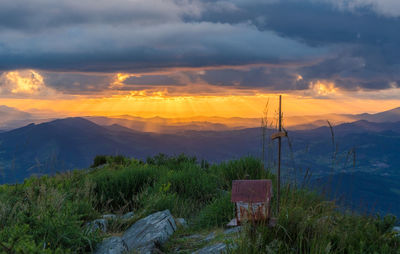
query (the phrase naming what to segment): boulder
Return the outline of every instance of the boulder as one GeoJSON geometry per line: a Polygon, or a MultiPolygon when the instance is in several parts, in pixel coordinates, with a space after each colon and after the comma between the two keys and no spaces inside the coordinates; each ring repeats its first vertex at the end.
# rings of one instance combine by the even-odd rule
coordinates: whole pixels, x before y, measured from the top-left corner
{"type": "Polygon", "coordinates": [[[217,244],[210,245],[205,247],[201,249],[196,251],[197,252],[193,252],[193,254],[217,254],[226,253],[227,251],[227,245],[223,243],[215,243],[217,244]]]}
{"type": "Polygon", "coordinates": [[[113,214],[105,214],[107,215],[102,215],[102,218],[108,220],[113,220],[117,219],[117,215],[113,214]]]}
{"type": "Polygon", "coordinates": [[[134,217],[134,213],[132,210],[131,212],[126,213],[120,217],[122,218],[120,219],[127,220],[132,219],[134,217]]]}
{"type": "Polygon", "coordinates": [[[239,233],[242,231],[242,227],[240,226],[236,227],[234,227],[226,230],[224,231],[224,235],[227,235],[239,233]]]}
{"type": "Polygon", "coordinates": [[[209,234],[202,240],[207,242],[211,241],[216,237],[215,232],[213,232],[209,234]]]}
{"type": "Polygon", "coordinates": [[[398,237],[399,235],[400,237],[400,226],[397,226],[393,228],[393,232],[396,232],[398,237]]]}
{"type": "Polygon", "coordinates": [[[176,221],[178,225],[183,227],[186,228],[188,227],[188,225],[185,219],[183,218],[177,218],[176,221]]]}
{"type": "Polygon", "coordinates": [[[165,243],[168,239],[174,232],[177,228],[174,220],[169,210],[165,210],[150,215],[138,221],[134,224],[123,234],[122,239],[125,243],[129,251],[135,250],[139,253],[143,254],[152,253],[156,246],[165,243]]]}
{"type": "Polygon", "coordinates": [[[198,234],[194,234],[196,235],[192,235],[184,237],[184,239],[198,239],[202,238],[202,235],[198,234]]]}
{"type": "Polygon", "coordinates": [[[113,236],[115,237],[110,237],[103,240],[103,242],[98,245],[94,253],[95,254],[121,254],[127,252],[128,250],[125,244],[121,238],[122,237],[117,237],[113,236]]]}
{"type": "Polygon", "coordinates": [[[103,232],[106,232],[107,230],[107,225],[108,223],[106,219],[97,219],[93,221],[86,224],[87,228],[88,228],[89,232],[93,232],[97,230],[99,230],[103,232]]]}

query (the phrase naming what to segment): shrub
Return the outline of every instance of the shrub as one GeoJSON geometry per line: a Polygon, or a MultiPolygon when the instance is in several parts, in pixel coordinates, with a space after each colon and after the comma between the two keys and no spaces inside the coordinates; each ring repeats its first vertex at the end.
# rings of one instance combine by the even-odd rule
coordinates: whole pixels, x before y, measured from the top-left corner
{"type": "Polygon", "coordinates": [[[197,228],[205,228],[225,226],[229,221],[235,217],[234,210],[234,206],[230,199],[230,193],[226,193],[216,198],[210,203],[202,209],[198,215],[195,220],[195,224],[197,228]]]}
{"type": "Polygon", "coordinates": [[[251,157],[246,157],[239,159],[221,163],[219,164],[212,165],[209,171],[218,175],[221,181],[223,187],[230,190],[233,180],[244,179],[248,178],[249,179],[255,179],[272,178],[272,175],[268,173],[264,170],[262,162],[258,159],[251,157]]]}
{"type": "Polygon", "coordinates": [[[115,165],[120,165],[125,166],[129,165],[130,161],[129,159],[124,156],[120,155],[115,155],[117,156],[108,156],[107,159],[107,163],[115,165]]]}
{"type": "Polygon", "coordinates": [[[89,233],[84,230],[83,225],[83,218],[92,218],[95,213],[91,205],[91,185],[84,180],[80,188],[72,188],[67,192],[64,191],[60,181],[70,182],[69,178],[65,176],[63,180],[60,176],[49,178],[45,177],[38,179],[32,178],[23,184],[18,184],[14,186],[9,186],[7,192],[12,195],[13,199],[6,199],[4,195],[0,201],[0,221],[1,225],[0,236],[0,242],[9,247],[17,253],[45,253],[48,248],[51,253],[56,252],[72,250],[79,252],[90,251],[93,247],[100,239],[97,233],[89,233]]]}
{"type": "Polygon", "coordinates": [[[197,212],[199,206],[197,202],[187,199],[180,197],[175,193],[161,193],[160,192],[147,195],[142,199],[144,208],[143,209],[141,216],[146,216],[150,214],[155,212],[164,210],[168,208],[175,217],[183,217],[187,218],[193,216],[193,214],[197,212]]]}
{"type": "Polygon", "coordinates": [[[164,166],[171,170],[180,170],[183,166],[189,164],[194,165],[198,162],[197,161],[196,157],[186,156],[188,155],[182,154],[181,154],[177,156],[169,156],[161,153],[153,157],[149,157],[146,159],[146,163],[150,165],[164,166]]]}
{"type": "Polygon", "coordinates": [[[103,155],[97,155],[94,159],[93,164],[89,167],[93,168],[103,165],[107,163],[107,156],[103,155]]]}
{"type": "MultiPolygon", "coordinates": [[[[25,224],[26,225],[16,225],[9,227],[5,227],[0,230],[0,253],[31,253],[35,254],[44,253],[53,253],[53,251],[48,247],[47,243],[41,246],[36,243],[30,233],[29,225],[25,224]]],[[[57,253],[62,253],[58,247],[57,249],[57,253]]]]}
{"type": "Polygon", "coordinates": [[[177,193],[177,195],[184,198],[188,198],[200,203],[204,203],[210,201],[217,193],[218,182],[216,177],[208,173],[201,169],[198,165],[188,164],[184,164],[184,166],[181,170],[177,171],[169,171],[167,177],[164,182],[171,186],[168,187],[168,191],[177,193]]]}
{"type": "Polygon", "coordinates": [[[137,208],[136,195],[140,193],[145,187],[153,185],[157,178],[159,177],[162,170],[155,167],[132,165],[118,170],[110,169],[102,170],[94,173],[91,177],[95,185],[94,191],[95,193],[96,207],[101,210],[114,209],[119,209],[125,207],[129,209],[137,208]]]}
{"type": "Polygon", "coordinates": [[[93,164],[89,167],[94,168],[105,164],[116,165],[128,166],[131,162],[134,164],[140,164],[138,160],[132,159],[131,161],[130,159],[125,157],[125,156],[120,155],[112,156],[101,155],[97,155],[94,159],[93,164]]]}

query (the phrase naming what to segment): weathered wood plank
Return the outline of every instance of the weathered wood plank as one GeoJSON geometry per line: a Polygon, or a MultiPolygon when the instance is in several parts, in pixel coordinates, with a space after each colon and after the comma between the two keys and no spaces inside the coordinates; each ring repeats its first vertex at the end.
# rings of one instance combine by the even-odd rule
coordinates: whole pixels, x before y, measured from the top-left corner
{"type": "Polygon", "coordinates": [[[287,135],[287,133],[283,131],[279,132],[278,132],[271,135],[271,139],[273,140],[280,137],[286,137],[287,135]]]}

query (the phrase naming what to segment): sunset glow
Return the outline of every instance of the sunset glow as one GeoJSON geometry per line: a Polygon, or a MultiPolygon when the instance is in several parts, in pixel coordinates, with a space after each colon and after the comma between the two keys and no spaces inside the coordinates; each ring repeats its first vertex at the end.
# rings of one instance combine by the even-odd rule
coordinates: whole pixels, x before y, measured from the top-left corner
{"type": "MultiPolygon", "coordinates": [[[[370,40],[376,36],[358,27],[348,26],[342,35],[333,36],[337,30],[335,24],[341,21],[341,12],[353,17],[354,9],[343,6],[338,10],[336,5],[328,1],[322,6],[331,12],[333,22],[328,24],[323,30],[313,29],[319,32],[318,36],[309,34],[309,27],[314,27],[318,22],[308,24],[303,12],[296,12],[299,17],[291,15],[293,10],[280,6],[281,2],[254,3],[262,12],[250,16],[255,9],[245,2],[209,4],[193,1],[176,2],[168,0],[162,3],[156,0],[147,2],[118,0],[119,5],[111,5],[105,2],[98,6],[100,12],[104,14],[104,20],[95,14],[89,5],[82,3],[76,5],[64,4],[57,7],[60,13],[76,13],[78,6],[83,13],[87,12],[87,17],[81,17],[79,22],[59,21],[59,17],[43,8],[37,13],[28,13],[33,21],[24,27],[6,26],[0,41],[0,94],[1,104],[24,111],[33,112],[39,110],[58,117],[67,116],[98,115],[108,116],[125,115],[144,117],[160,116],[169,118],[205,116],[237,117],[250,118],[260,117],[268,99],[271,115],[277,107],[277,96],[282,93],[285,114],[289,116],[302,115],[374,113],[400,106],[399,72],[396,63],[397,59],[381,52],[397,52],[391,45],[399,45],[392,30],[381,27],[375,41],[370,40]],[[282,24],[281,16],[286,14],[294,19],[282,24]],[[282,15],[277,15],[269,7],[276,7],[282,15]],[[379,43],[381,38],[386,38],[393,43],[379,43]],[[28,29],[31,25],[36,28],[35,33],[28,29]],[[140,2],[140,11],[135,9],[140,2]],[[357,35],[354,42],[351,35],[357,35]]],[[[371,9],[382,18],[390,20],[393,16],[379,9],[371,9]]],[[[374,16],[356,16],[367,25],[374,16]]],[[[313,3],[302,3],[308,9],[313,3]]],[[[44,2],[39,5],[47,6],[44,2]]]]}
{"type": "MultiPolygon", "coordinates": [[[[143,117],[185,118],[189,119],[200,116],[209,117],[215,116],[222,117],[232,117],[255,118],[260,117],[265,104],[269,101],[270,112],[274,112],[277,107],[277,94],[283,94],[284,102],[284,113],[289,116],[302,115],[313,115],[337,113],[348,113],[377,112],[399,106],[400,100],[388,97],[400,92],[399,89],[384,90],[381,94],[385,100],[384,104],[379,96],[374,99],[366,92],[360,91],[352,92],[340,91],[333,82],[319,80],[309,84],[309,88],[303,91],[285,92],[275,91],[271,93],[249,89],[236,90],[231,88],[219,89],[214,88],[203,91],[200,95],[192,91],[193,87],[204,86],[208,84],[195,84],[179,87],[175,90],[171,90],[169,86],[163,86],[133,90],[125,89],[124,81],[131,77],[140,77],[141,75],[123,73],[111,74],[111,79],[107,90],[101,91],[87,95],[70,95],[57,92],[47,86],[43,77],[39,72],[31,70],[11,71],[3,74],[3,79],[7,81],[10,96],[4,96],[1,102],[5,105],[29,112],[33,110],[48,111],[52,114],[59,116],[80,116],[97,115],[110,116],[127,115],[143,117]],[[29,95],[29,98],[11,98],[18,95],[29,95]]],[[[297,80],[303,79],[299,74],[297,80]]]]}

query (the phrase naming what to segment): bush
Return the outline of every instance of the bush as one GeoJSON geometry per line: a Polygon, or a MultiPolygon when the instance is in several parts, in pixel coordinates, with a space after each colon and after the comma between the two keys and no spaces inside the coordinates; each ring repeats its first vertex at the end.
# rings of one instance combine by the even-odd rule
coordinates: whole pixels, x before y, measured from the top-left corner
{"type": "Polygon", "coordinates": [[[230,199],[230,192],[220,196],[216,198],[209,204],[201,210],[199,214],[195,220],[195,224],[197,228],[203,228],[218,227],[225,226],[229,221],[235,217],[234,210],[234,206],[230,199]]]}
{"type": "Polygon", "coordinates": [[[107,163],[107,156],[103,155],[97,155],[94,159],[93,164],[89,167],[93,168],[103,165],[107,163]]]}
{"type": "Polygon", "coordinates": [[[194,200],[200,203],[205,203],[213,199],[217,194],[218,181],[216,177],[206,172],[196,165],[190,164],[184,164],[184,166],[181,170],[177,171],[169,171],[167,177],[164,182],[169,185],[168,191],[177,193],[180,197],[187,198],[194,200]]]}
{"type": "Polygon", "coordinates": [[[114,165],[120,165],[125,166],[129,165],[130,161],[129,159],[124,156],[120,155],[115,155],[117,156],[108,156],[107,159],[107,163],[114,165]]]}
{"type": "MultiPolygon", "coordinates": [[[[29,225],[25,224],[26,225],[15,225],[11,227],[5,227],[1,229],[0,234],[0,247],[1,253],[31,253],[35,254],[44,253],[53,253],[53,251],[49,248],[47,244],[41,246],[36,243],[30,233],[30,229],[29,225]]],[[[56,251],[58,253],[62,253],[58,247],[56,251]]]]}
{"type": "Polygon", "coordinates": [[[152,165],[160,166],[164,166],[171,170],[179,170],[183,168],[188,164],[193,165],[197,164],[197,160],[196,157],[186,156],[188,155],[182,154],[181,154],[177,156],[169,156],[161,153],[153,157],[148,157],[146,161],[147,164],[152,165]]]}
{"type": "Polygon", "coordinates": [[[91,198],[91,184],[86,182],[86,178],[81,183],[80,188],[72,188],[65,192],[62,182],[68,183],[72,180],[67,176],[60,178],[60,176],[50,178],[44,177],[39,179],[31,178],[23,184],[18,184],[14,186],[9,186],[7,192],[12,195],[13,199],[6,199],[4,194],[0,203],[0,221],[1,225],[0,236],[0,243],[2,243],[18,253],[44,253],[48,248],[51,253],[63,251],[72,250],[79,252],[90,251],[96,242],[100,240],[99,236],[95,233],[89,233],[84,230],[83,225],[83,219],[93,217],[96,213],[91,206],[92,202],[91,198]]]}
{"type": "Polygon", "coordinates": [[[233,180],[244,179],[248,178],[249,179],[264,179],[268,178],[271,179],[272,175],[268,173],[264,170],[262,162],[260,160],[253,157],[245,157],[240,159],[231,161],[225,162],[211,166],[210,171],[211,172],[218,175],[221,181],[223,188],[229,190],[231,189],[232,183],[233,180]]]}
{"type": "Polygon", "coordinates": [[[118,209],[125,207],[129,209],[137,208],[137,202],[136,197],[145,187],[152,186],[158,177],[159,177],[162,170],[151,166],[146,166],[133,165],[120,169],[108,169],[95,172],[91,177],[95,185],[94,189],[96,202],[95,207],[101,210],[118,209]]]}
{"type": "Polygon", "coordinates": [[[102,165],[108,164],[115,165],[119,165],[126,166],[130,164],[131,162],[134,164],[140,164],[138,160],[132,159],[132,161],[124,156],[120,155],[112,156],[101,155],[97,155],[94,159],[93,164],[89,167],[94,168],[95,168],[102,165]]]}
{"type": "Polygon", "coordinates": [[[141,217],[146,216],[150,214],[155,212],[164,210],[169,209],[175,217],[183,217],[187,218],[193,216],[194,213],[197,213],[198,208],[198,204],[194,201],[180,197],[175,193],[163,193],[157,192],[159,193],[155,193],[148,195],[144,196],[142,200],[144,208],[142,212],[141,217]]]}

